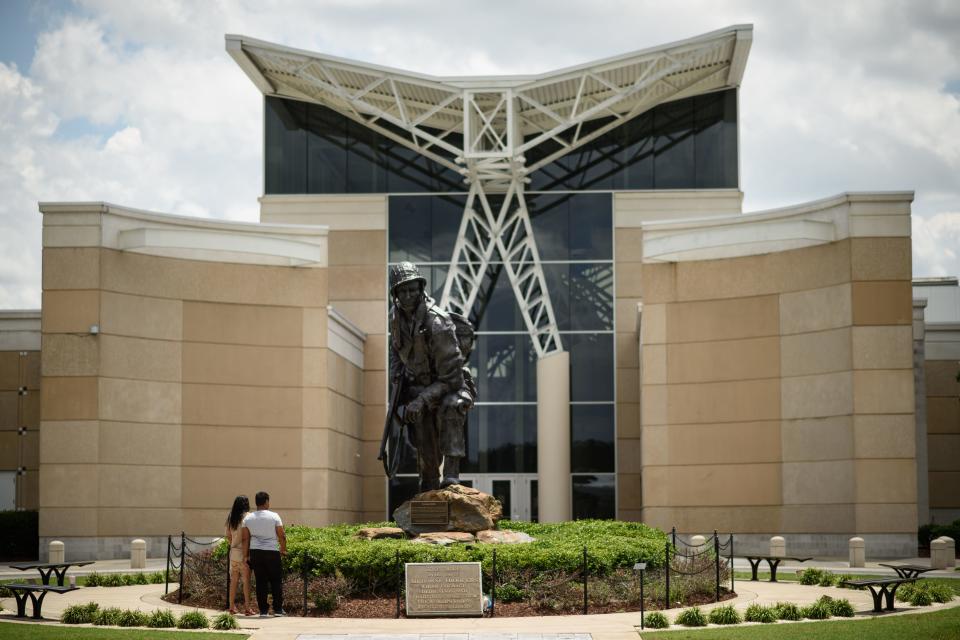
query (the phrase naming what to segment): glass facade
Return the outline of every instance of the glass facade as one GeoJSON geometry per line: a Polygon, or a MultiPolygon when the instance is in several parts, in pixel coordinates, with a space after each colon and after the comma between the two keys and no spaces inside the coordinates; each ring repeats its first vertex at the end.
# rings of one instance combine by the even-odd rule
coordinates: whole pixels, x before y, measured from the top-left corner
{"type": "MultiPolygon", "coordinates": [[[[563,345],[570,354],[571,469],[573,474],[573,513],[575,518],[613,518],[616,512],[613,214],[612,190],[738,188],[737,97],[735,89],[665,103],[616,127],[532,173],[525,197],[563,345]]],[[[467,196],[462,176],[323,106],[268,96],[265,100],[265,193],[277,194],[388,193],[388,259],[391,264],[406,260],[416,263],[427,278],[433,298],[441,298],[467,196]]],[[[479,334],[469,362],[481,395],[469,418],[467,454],[462,471],[477,487],[510,492],[511,500],[527,499],[529,517],[537,519],[536,355],[504,267],[495,254],[471,315],[479,334]]],[[[388,513],[416,492],[414,454],[400,476],[390,482],[388,513]]],[[[552,140],[526,153],[528,167],[553,153],[560,145],[552,140]]],[[[610,121],[602,119],[583,124],[583,133],[600,128],[610,121]]],[[[495,211],[500,207],[500,196],[487,194],[495,211]]]]}
{"type": "MultiPolygon", "coordinates": [[[[530,191],[624,190],[738,188],[737,115],[736,90],[731,89],[662,104],[632,119],[532,173],[530,191]]],[[[375,193],[429,193],[465,191],[462,177],[457,173],[324,106],[274,97],[265,97],[265,194],[375,193]]],[[[557,141],[548,141],[525,153],[528,167],[562,147],[557,141]]],[[[610,122],[600,118],[583,124],[581,132],[588,133],[610,122]]],[[[592,238],[588,236],[572,240],[583,246],[592,238]]],[[[463,144],[455,135],[446,138],[455,145],[463,144]]]]}

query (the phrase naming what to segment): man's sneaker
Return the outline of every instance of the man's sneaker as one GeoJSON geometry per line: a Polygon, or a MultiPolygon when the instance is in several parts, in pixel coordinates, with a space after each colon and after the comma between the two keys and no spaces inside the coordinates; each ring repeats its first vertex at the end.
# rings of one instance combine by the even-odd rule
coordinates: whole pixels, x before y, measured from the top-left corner
{"type": "Polygon", "coordinates": [[[273,616],[276,617],[281,617],[286,616],[286,615],[285,611],[281,609],[282,610],[274,611],[273,616]]]}
{"type": "Polygon", "coordinates": [[[262,613],[264,612],[260,613],[258,617],[261,618],[267,618],[271,617],[269,613],[262,613]]]}

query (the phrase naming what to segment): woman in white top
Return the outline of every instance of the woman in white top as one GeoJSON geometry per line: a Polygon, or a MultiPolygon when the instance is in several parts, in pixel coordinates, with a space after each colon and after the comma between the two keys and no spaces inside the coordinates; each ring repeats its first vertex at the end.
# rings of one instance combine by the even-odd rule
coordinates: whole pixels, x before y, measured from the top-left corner
{"type": "Polygon", "coordinates": [[[240,529],[243,520],[249,511],[249,499],[242,495],[236,497],[226,522],[225,535],[230,544],[229,555],[229,610],[231,614],[236,614],[235,600],[237,585],[241,578],[243,582],[244,608],[244,615],[256,615],[251,607],[250,592],[250,568],[244,560],[242,541],[240,529]]]}

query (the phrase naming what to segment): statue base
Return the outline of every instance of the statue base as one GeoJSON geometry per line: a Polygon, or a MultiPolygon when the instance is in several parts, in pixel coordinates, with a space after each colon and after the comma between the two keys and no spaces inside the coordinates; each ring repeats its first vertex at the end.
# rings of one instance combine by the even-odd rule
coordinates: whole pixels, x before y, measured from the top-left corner
{"type": "Polygon", "coordinates": [[[495,498],[474,488],[456,484],[444,488],[420,493],[398,507],[393,514],[393,518],[399,528],[412,537],[423,533],[444,532],[464,532],[472,534],[496,528],[497,523],[503,516],[501,503],[495,498]],[[446,512],[443,518],[442,505],[446,503],[446,512]]]}

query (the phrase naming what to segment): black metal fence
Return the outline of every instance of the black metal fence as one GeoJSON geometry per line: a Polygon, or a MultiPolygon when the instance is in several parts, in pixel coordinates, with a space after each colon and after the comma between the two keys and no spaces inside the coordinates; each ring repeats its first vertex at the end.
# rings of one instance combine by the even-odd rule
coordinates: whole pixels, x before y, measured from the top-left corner
{"type": "Polygon", "coordinates": [[[700,544],[691,544],[677,537],[676,527],[672,527],[670,541],[666,542],[664,553],[664,572],[665,576],[664,609],[671,609],[671,574],[684,576],[701,575],[708,563],[713,565],[715,580],[715,601],[720,602],[721,576],[722,568],[729,571],[730,591],[733,592],[735,588],[733,566],[734,542],[733,533],[726,535],[724,543],[716,530],[700,544]]]}
{"type": "MultiPolygon", "coordinates": [[[[207,542],[203,542],[187,537],[184,531],[180,534],[179,546],[174,540],[174,536],[168,534],[165,575],[165,595],[169,593],[170,577],[171,568],[176,571],[176,581],[178,585],[177,604],[182,604],[189,572],[187,559],[199,559],[197,548],[202,548],[206,551],[212,551],[212,547],[219,543],[218,539],[207,542]],[[193,544],[194,550],[189,546],[193,544]]],[[[225,563],[225,602],[229,603],[230,575],[230,565],[228,556],[225,563]]],[[[206,566],[210,563],[194,563],[195,572],[199,573],[199,566],[206,566]]],[[[208,567],[215,571],[217,567],[208,567]]]]}

